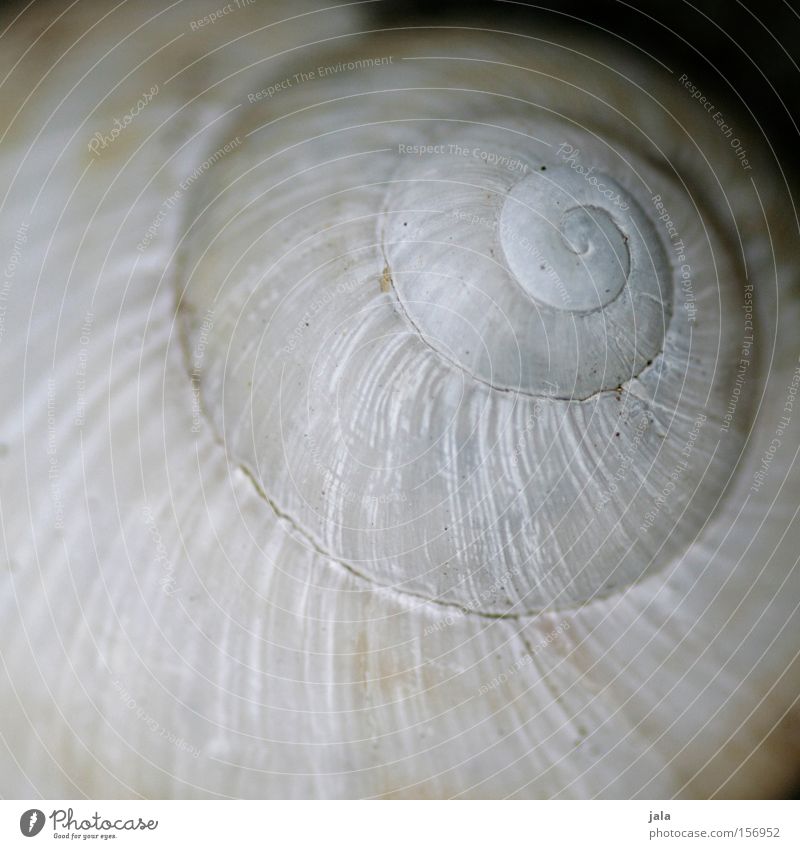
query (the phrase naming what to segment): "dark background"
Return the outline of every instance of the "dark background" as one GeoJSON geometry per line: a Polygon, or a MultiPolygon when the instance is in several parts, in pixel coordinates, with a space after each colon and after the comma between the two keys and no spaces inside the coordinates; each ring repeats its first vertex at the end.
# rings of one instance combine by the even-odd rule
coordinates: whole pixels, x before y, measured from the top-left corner
{"type": "Polygon", "coordinates": [[[691,3],[684,0],[552,0],[540,4],[505,0],[404,0],[386,0],[373,5],[373,13],[379,25],[390,26],[432,23],[481,24],[498,29],[533,30],[542,25],[592,34],[619,43],[621,50],[630,51],[629,41],[650,53],[679,73],[685,73],[705,92],[716,97],[727,113],[752,114],[769,138],[787,171],[800,169],[800,0],[695,0],[691,3]]]}

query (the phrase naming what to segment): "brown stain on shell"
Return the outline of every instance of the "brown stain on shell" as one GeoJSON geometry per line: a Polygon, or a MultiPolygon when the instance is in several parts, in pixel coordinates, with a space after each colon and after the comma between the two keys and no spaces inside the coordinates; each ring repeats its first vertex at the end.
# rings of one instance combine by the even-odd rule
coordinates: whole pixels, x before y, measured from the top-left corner
{"type": "Polygon", "coordinates": [[[390,270],[387,264],[383,270],[380,280],[380,288],[381,292],[387,293],[391,291],[392,283],[392,278],[390,270]]]}

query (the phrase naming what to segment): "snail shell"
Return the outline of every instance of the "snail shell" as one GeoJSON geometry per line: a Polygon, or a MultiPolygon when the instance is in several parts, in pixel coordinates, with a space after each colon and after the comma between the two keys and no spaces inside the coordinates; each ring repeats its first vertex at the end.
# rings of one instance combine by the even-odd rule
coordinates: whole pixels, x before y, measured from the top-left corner
{"type": "MultiPolygon", "coordinates": [[[[424,62],[409,64],[398,87],[396,68],[382,64],[362,74],[356,94],[349,76],[326,76],[297,90],[286,119],[262,102],[240,112],[226,136],[247,140],[215,164],[194,201],[178,279],[189,353],[204,346],[198,377],[203,408],[232,459],[244,467],[274,511],[291,519],[300,539],[360,577],[418,598],[491,615],[518,615],[581,603],[629,585],[680,554],[708,517],[735,465],[749,421],[744,403],[722,439],[726,401],[735,383],[745,275],[721,228],[686,191],[699,177],[673,168],[645,129],[631,140],[611,137],[580,96],[573,105],[584,123],[563,112],[564,81],[539,72],[532,98],[531,46],[523,42],[500,51],[488,44],[474,63],[424,62]],[[673,475],[674,489],[655,517],[652,500],[673,475]],[[668,209],[674,239],[658,219],[657,208],[668,209]]],[[[392,35],[370,40],[378,56],[402,55],[404,40],[392,35]]],[[[608,110],[623,109],[625,92],[612,90],[608,110]]],[[[337,68],[348,54],[332,54],[323,65],[337,68]]],[[[433,51],[435,39],[419,38],[422,52],[433,51]]],[[[469,40],[454,53],[471,55],[469,40]]],[[[543,50],[545,69],[557,61],[543,50]]]]}
{"type": "Polygon", "coordinates": [[[103,21],[79,5],[51,29],[52,16],[24,17],[11,30],[2,103],[3,249],[13,271],[1,345],[8,362],[0,487],[7,567],[2,570],[4,690],[0,727],[11,756],[0,769],[0,792],[7,796],[669,797],[781,794],[792,777],[797,622],[796,419],[783,420],[796,366],[797,278],[785,189],[756,132],[742,124],[754,168],[746,174],[728,142],[673,78],[600,41],[442,29],[379,33],[355,10],[277,5],[246,8],[194,29],[182,8],[123,7],[103,21]],[[155,86],[153,97],[98,154],[86,145],[155,86]],[[92,44],[66,49],[91,26],[92,44]]]}

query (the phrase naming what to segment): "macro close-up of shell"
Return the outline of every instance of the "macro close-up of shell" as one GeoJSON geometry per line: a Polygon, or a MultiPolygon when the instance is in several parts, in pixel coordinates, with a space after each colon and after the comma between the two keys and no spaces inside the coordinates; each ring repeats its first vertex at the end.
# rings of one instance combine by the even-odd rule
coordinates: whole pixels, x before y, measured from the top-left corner
{"type": "Polygon", "coordinates": [[[366,4],[261,2],[44,5],[5,13],[0,27],[1,353],[4,370],[0,424],[2,700],[0,707],[0,796],[16,798],[773,798],[795,793],[800,772],[800,579],[797,571],[800,425],[800,252],[790,169],[743,103],[611,33],[483,18],[394,19],[366,4]]]}

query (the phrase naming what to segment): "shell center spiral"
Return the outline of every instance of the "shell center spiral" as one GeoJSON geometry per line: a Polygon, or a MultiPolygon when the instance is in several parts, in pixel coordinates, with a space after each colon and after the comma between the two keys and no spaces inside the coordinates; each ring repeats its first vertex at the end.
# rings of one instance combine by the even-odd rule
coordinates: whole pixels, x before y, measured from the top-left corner
{"type": "Polygon", "coordinates": [[[583,400],[601,391],[610,391],[637,376],[662,349],[671,310],[673,276],[662,238],[630,189],[598,170],[553,163],[519,174],[476,173],[456,159],[444,181],[435,169],[440,163],[412,162],[399,174],[390,191],[381,232],[387,264],[402,308],[413,328],[435,350],[474,379],[497,389],[533,396],[583,400]]]}
{"type": "MultiPolygon", "coordinates": [[[[598,205],[581,205],[556,174],[535,173],[516,184],[508,194],[501,213],[500,238],[509,267],[526,293],[540,303],[561,310],[581,312],[604,307],[618,296],[626,284],[630,270],[630,258],[626,237],[610,213],[598,205]]],[[[601,174],[597,185],[604,187],[601,174]]]]}

